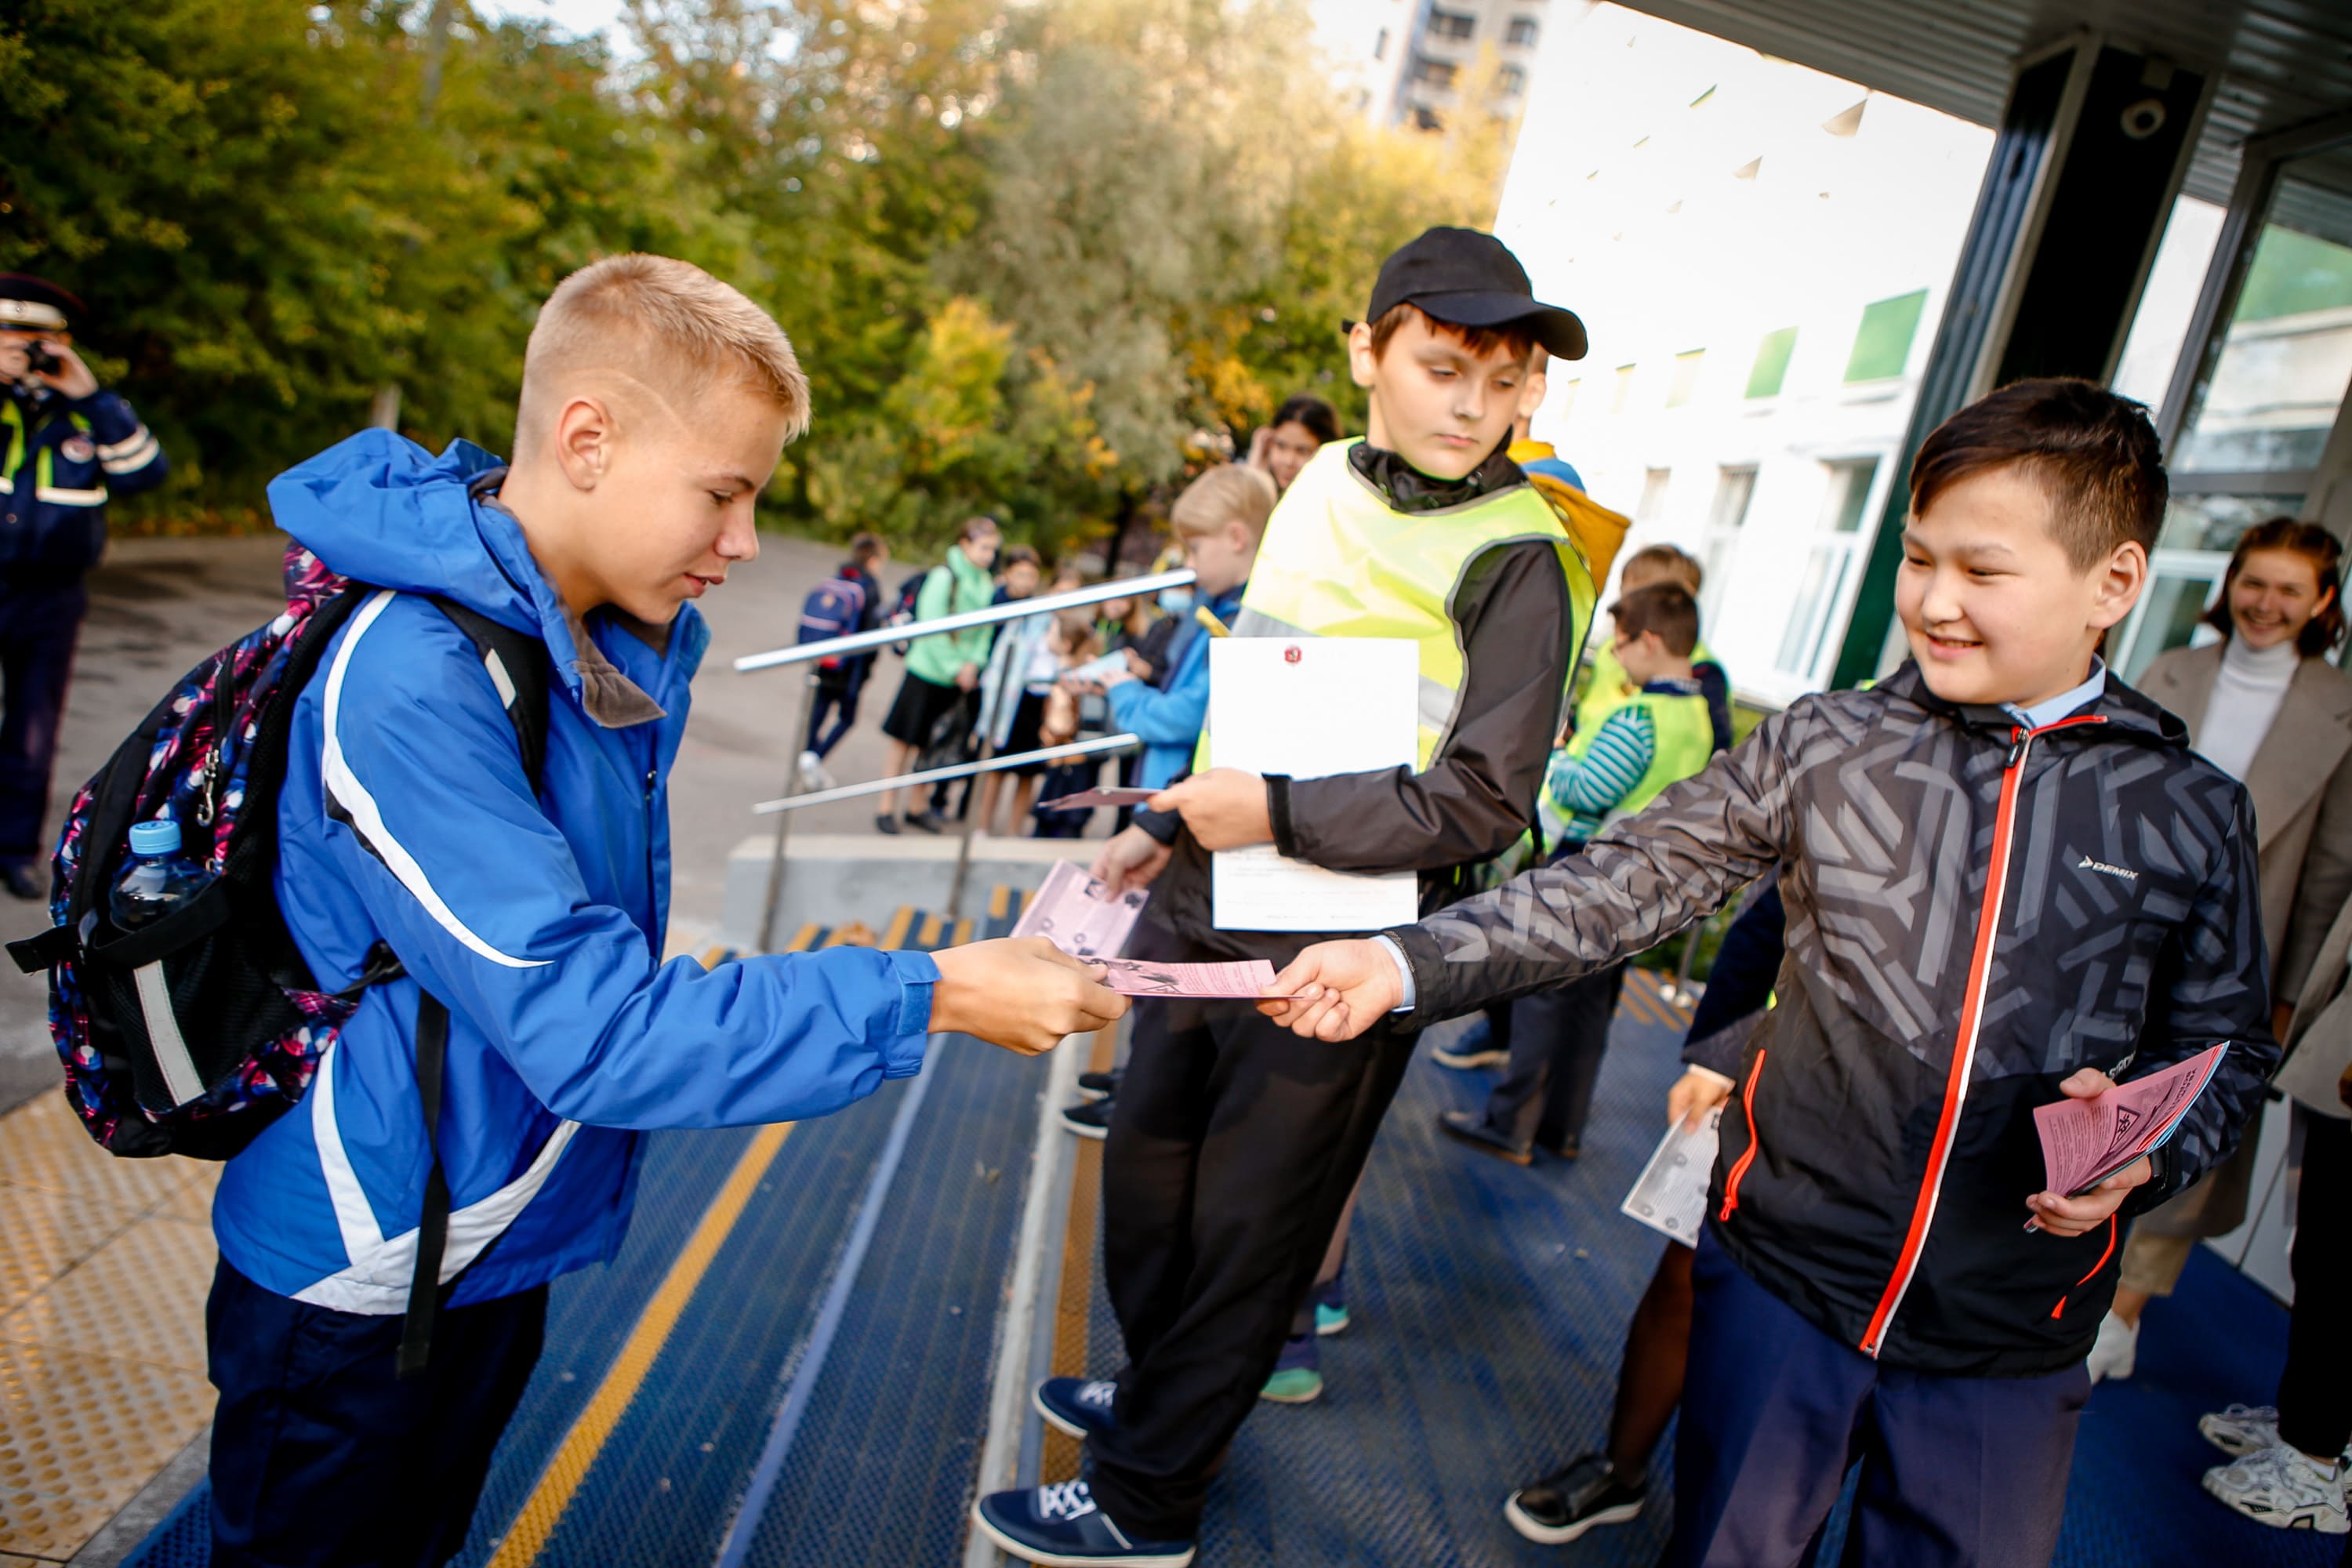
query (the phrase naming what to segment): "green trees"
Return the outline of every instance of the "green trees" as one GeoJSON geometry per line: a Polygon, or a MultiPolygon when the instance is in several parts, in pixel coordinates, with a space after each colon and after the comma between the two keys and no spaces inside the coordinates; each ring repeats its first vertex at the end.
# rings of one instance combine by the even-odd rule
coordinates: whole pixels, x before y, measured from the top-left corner
{"type": "Polygon", "coordinates": [[[640,247],[686,257],[738,284],[784,322],[811,373],[817,417],[771,488],[769,518],[812,532],[875,528],[919,551],[983,507],[1049,551],[1098,536],[1299,389],[1318,389],[1360,420],[1337,337],[1383,252],[1431,222],[1483,222],[1500,171],[1493,151],[1370,127],[1334,102],[1298,0],[629,0],[622,48],[481,14],[464,0],[20,0],[0,22],[0,268],[55,276],[92,305],[88,343],[166,438],[181,476],[150,510],[252,507],[268,475],[360,426],[394,387],[401,429],[435,447],[458,433],[502,447],[532,310],[562,274],[600,254],[640,247]]]}

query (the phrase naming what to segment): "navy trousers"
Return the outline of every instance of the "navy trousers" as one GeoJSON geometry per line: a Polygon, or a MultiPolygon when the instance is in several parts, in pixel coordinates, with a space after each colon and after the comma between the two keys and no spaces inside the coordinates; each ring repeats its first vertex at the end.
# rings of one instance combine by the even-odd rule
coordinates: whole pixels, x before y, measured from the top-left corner
{"type": "Polygon", "coordinates": [[[212,1568],[439,1568],[462,1548],[495,1448],[541,1353],[547,1302],[546,1286],[488,1302],[442,1310],[436,1319],[428,1368],[410,1381],[394,1376],[402,1318],[352,1314],[298,1302],[261,1289],[222,1261],[205,1308],[210,1379],[219,1393],[209,1464],[214,1509],[212,1568]]]}
{"type": "Polygon", "coordinates": [[[1791,1568],[1809,1560],[1851,1463],[1861,1461],[1861,1481],[1843,1560],[1848,1568],[2042,1568],[2050,1561],[2059,1532],[2076,1426],[2091,1386],[2082,1363],[2036,1379],[1945,1376],[1884,1367],[1815,1327],[1743,1272],[1714,1240],[1703,1231],[1693,1267],[1696,1303],[1686,1384],[1675,1448],[1675,1533],[1664,1561],[1675,1568],[1791,1568]]]}
{"type": "Polygon", "coordinates": [[[805,748],[822,760],[833,751],[856,723],[866,668],[854,660],[840,668],[818,672],[805,748]]]}
{"type": "Polygon", "coordinates": [[[47,849],[42,836],[59,729],[80,625],[89,601],[82,579],[60,584],[0,584],[0,692],[5,692],[5,715],[0,715],[0,865],[27,865],[42,858],[47,849]]]}
{"type": "Polygon", "coordinates": [[[1570,1152],[1579,1144],[1586,1124],[1627,966],[1617,963],[1562,985],[1519,998],[1508,1005],[1507,1065],[1492,1089],[1484,1110],[1488,1124],[1523,1150],[1534,1145],[1556,1152],[1570,1152]]]}

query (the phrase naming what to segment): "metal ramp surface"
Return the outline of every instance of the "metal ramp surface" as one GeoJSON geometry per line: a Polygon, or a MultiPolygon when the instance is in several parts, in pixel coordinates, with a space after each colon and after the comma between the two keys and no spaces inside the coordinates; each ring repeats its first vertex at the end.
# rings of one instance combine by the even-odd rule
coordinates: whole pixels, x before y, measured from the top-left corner
{"type": "MultiPolygon", "coordinates": [[[[948,1565],[995,1561],[971,1549],[964,1524],[990,1421],[1008,1334],[1034,1345],[1016,1389],[1024,1428],[1006,1480],[1075,1474],[1078,1451],[1025,1411],[1027,1369],[1111,1372],[1120,1357],[1098,1270],[1098,1144],[1070,1139],[1040,1168],[1059,1174],[1026,1194],[1047,1075],[1008,1053],[957,1038],[937,1045],[928,1071],[839,1116],[790,1128],[649,1137],[635,1221],[618,1263],[558,1282],[545,1357],[499,1451],[462,1568],[948,1565]],[[1045,1202],[1051,1242],[1023,1320],[1013,1247],[1024,1204],[1045,1202]]],[[[1434,1132],[1436,1111],[1476,1101],[1491,1079],[1416,1062],[1374,1152],[1347,1279],[1354,1325],[1322,1346],[1326,1396],[1307,1406],[1263,1406],[1243,1430],[1212,1500],[1200,1559],[1205,1568],[1646,1566],[1664,1546],[1670,1510],[1671,1454],[1661,1454],[1651,1514],[1564,1549],[1536,1548],[1510,1532],[1498,1510],[1507,1488],[1596,1441],[1605,1428],[1624,1325],[1662,1244],[1615,1210],[1657,1134],[1685,1012],[1639,970],[1628,980],[1582,1160],[1521,1170],[1474,1156],[1434,1132]]],[[[2240,1521],[2199,1491],[2198,1411],[2266,1394],[2284,1351],[2284,1311],[2248,1280],[2200,1252],[2169,1312],[2151,1314],[2139,1377],[2097,1391],[2078,1445],[2059,1568],[2221,1563],[2307,1568],[2338,1562],[2343,1543],[2240,1521]]],[[[146,1568],[197,1568],[207,1561],[202,1488],[129,1560],[146,1568]]],[[[947,926],[907,910],[882,933],[811,930],[803,942],[940,939],[947,926]]],[[[1001,935],[1018,903],[1000,890],[982,932],[1001,935]]],[[[1068,1065],[1108,1063],[1109,1042],[1100,1037],[1068,1065]]]]}

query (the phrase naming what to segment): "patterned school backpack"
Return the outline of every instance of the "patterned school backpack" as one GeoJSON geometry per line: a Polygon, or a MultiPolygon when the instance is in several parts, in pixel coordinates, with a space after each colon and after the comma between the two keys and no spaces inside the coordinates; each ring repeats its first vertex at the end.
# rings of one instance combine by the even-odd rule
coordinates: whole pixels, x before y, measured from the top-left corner
{"type": "MultiPolygon", "coordinates": [[[[866,591],[862,581],[845,572],[821,582],[805,595],[799,621],[798,644],[803,645],[849,635],[858,630],[866,607],[866,591]]],[[[818,660],[821,668],[838,668],[844,660],[837,657],[818,660]]]]}
{"type": "MultiPolygon", "coordinates": [[[[6,949],[25,973],[49,973],[51,1034],[63,1063],[68,1098],[93,1139],[114,1155],[228,1159],[306,1092],[319,1061],[369,986],[401,975],[399,959],[380,943],[356,984],[337,993],[320,990],[290,936],[277,902],[278,807],[294,708],[331,638],[374,589],[339,577],[298,544],[287,553],[285,612],[185,674],[73,799],[54,856],[50,928],[6,949]],[[108,915],[109,895],[125,863],[131,825],[169,817],[180,825],[185,855],[215,875],[187,904],[134,931],[118,931],[108,915]]],[[[435,604],[469,635],[509,707],[530,777],[539,778],[546,732],[547,661],[543,643],[436,597],[435,604]]],[[[436,1121],[446,1014],[428,997],[418,1026],[418,1072],[428,1127],[436,1121]]]]}

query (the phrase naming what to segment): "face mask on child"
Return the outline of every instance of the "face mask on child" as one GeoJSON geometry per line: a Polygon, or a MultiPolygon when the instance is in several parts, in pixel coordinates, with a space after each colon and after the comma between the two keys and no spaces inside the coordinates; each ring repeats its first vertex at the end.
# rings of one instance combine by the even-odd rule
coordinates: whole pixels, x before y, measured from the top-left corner
{"type": "Polygon", "coordinates": [[[1159,594],[1157,601],[1160,609],[1171,616],[1182,616],[1190,614],[1195,602],[1195,593],[1192,588],[1181,587],[1163,590],[1159,594]]]}

